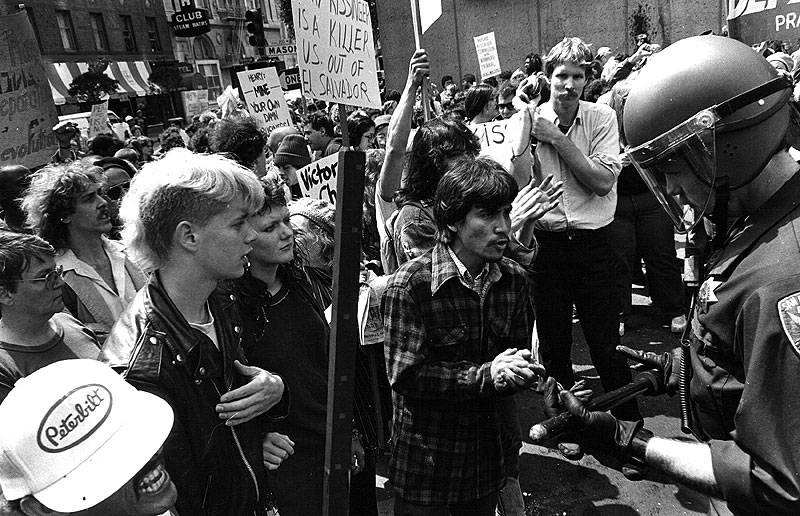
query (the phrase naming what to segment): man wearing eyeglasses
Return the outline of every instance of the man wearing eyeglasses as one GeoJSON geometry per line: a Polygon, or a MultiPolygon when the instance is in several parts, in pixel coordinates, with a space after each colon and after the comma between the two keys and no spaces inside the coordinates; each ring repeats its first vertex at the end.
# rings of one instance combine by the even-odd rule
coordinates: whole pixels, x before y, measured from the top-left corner
{"type": "Polygon", "coordinates": [[[499,114],[498,120],[511,118],[518,110],[513,106],[512,102],[516,94],[516,88],[509,82],[504,82],[500,87],[498,91],[497,106],[499,114]]]}
{"type": "Polygon", "coordinates": [[[114,229],[108,199],[103,194],[104,178],[102,169],[84,160],[65,165],[45,167],[34,175],[22,203],[30,227],[57,250],[55,262],[64,268],[66,284],[63,289],[63,301],[69,312],[94,332],[102,344],[111,327],[147,280],[143,272],[128,259],[122,245],[105,236],[114,229]]]}
{"type": "Polygon", "coordinates": [[[61,292],[63,269],[55,264],[55,249],[39,237],[0,230],[0,402],[7,396],[16,381],[47,365],[65,359],[82,358],[97,359],[100,350],[94,334],[68,313],[62,311],[64,307],[61,292]]]}

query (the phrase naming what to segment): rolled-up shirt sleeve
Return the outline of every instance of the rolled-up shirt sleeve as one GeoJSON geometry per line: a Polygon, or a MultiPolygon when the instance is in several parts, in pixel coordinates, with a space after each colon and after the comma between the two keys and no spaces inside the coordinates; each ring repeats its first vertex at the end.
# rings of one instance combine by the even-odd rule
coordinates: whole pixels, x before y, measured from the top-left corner
{"type": "Polygon", "coordinates": [[[591,140],[591,147],[588,157],[596,164],[608,170],[618,177],[621,171],[622,167],[619,157],[619,136],[617,119],[613,109],[607,108],[598,112],[598,116],[602,119],[597,123],[593,124],[593,129],[594,133],[591,140]]]}

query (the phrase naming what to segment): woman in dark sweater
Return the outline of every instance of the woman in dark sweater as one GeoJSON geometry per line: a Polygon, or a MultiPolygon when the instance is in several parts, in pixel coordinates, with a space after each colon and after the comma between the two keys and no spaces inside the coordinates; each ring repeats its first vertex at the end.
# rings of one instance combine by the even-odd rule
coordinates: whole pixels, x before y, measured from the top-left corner
{"type": "Polygon", "coordinates": [[[302,252],[295,244],[284,191],[278,181],[262,178],[266,198],[264,208],[251,222],[258,234],[249,257],[251,266],[244,276],[235,282],[234,289],[238,292],[244,324],[243,348],[252,366],[260,364],[270,371],[281,375],[291,395],[289,415],[285,419],[269,424],[264,450],[270,485],[276,497],[276,504],[282,516],[322,514],[323,467],[325,448],[329,327],[324,312],[330,297],[322,296],[305,267],[302,252]]]}

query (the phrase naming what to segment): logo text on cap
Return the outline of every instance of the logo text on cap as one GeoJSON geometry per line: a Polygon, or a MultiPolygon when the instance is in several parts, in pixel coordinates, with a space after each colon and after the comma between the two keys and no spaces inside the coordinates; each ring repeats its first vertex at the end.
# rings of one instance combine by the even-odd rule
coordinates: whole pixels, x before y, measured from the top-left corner
{"type": "Polygon", "coordinates": [[[63,452],[76,446],[92,435],[109,416],[112,404],[112,394],[105,386],[97,384],[88,384],[73,389],[54,404],[48,411],[41,422],[37,435],[37,441],[40,448],[45,451],[53,453],[63,452]]]}

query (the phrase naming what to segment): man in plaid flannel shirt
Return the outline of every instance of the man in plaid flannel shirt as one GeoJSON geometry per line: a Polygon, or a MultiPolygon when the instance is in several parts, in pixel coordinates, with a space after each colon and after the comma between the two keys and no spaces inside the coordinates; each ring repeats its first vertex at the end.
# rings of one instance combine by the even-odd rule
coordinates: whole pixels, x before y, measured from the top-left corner
{"type": "Polygon", "coordinates": [[[510,238],[510,208],[517,191],[516,182],[496,163],[486,158],[469,159],[455,163],[439,182],[434,204],[438,243],[431,251],[401,266],[390,281],[383,303],[387,367],[394,398],[394,410],[390,475],[395,492],[395,515],[493,515],[503,480],[503,467],[498,414],[498,399],[534,383],[544,369],[533,363],[529,348],[533,319],[530,291],[523,268],[503,255],[510,238]]]}

